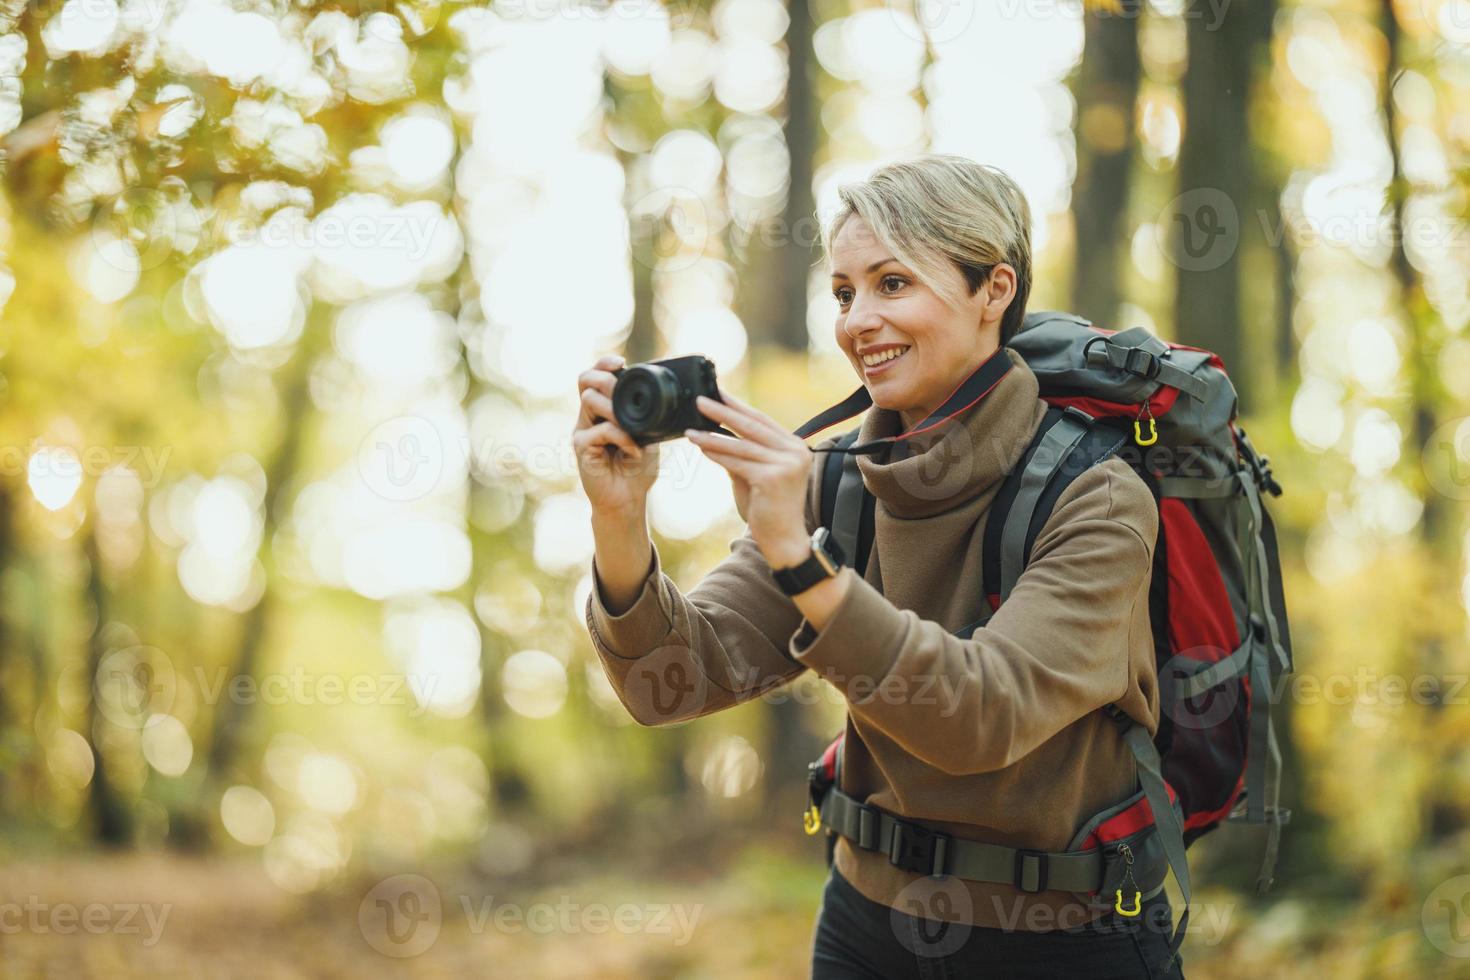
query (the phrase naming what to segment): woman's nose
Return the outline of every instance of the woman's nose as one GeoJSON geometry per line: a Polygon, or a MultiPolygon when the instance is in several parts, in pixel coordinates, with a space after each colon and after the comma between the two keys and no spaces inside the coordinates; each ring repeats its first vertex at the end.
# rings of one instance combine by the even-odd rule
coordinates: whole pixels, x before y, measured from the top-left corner
{"type": "Polygon", "coordinates": [[[844,321],[844,328],[851,337],[857,338],[882,326],[881,318],[877,314],[875,308],[860,297],[854,297],[844,321]]]}

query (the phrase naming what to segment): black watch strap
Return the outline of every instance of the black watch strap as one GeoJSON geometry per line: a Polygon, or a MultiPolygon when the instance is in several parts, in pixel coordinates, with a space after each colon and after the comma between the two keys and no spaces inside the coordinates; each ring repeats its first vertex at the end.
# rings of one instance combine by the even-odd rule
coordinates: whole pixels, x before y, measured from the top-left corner
{"type": "Polygon", "coordinates": [[[840,547],[830,536],[826,528],[819,528],[812,538],[812,553],[805,561],[793,567],[771,570],[775,581],[785,594],[793,596],[805,591],[827,578],[835,576],[845,560],[840,547]]]}

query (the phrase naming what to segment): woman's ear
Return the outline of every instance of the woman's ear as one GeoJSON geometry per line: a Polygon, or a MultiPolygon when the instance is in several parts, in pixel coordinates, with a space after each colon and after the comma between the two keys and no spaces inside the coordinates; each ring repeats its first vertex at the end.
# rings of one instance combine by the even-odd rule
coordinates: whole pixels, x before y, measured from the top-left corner
{"type": "Polygon", "coordinates": [[[985,300],[982,312],[982,324],[999,323],[1017,292],[1017,276],[1014,268],[1009,263],[999,263],[993,267],[988,278],[982,287],[985,294],[985,300]]]}

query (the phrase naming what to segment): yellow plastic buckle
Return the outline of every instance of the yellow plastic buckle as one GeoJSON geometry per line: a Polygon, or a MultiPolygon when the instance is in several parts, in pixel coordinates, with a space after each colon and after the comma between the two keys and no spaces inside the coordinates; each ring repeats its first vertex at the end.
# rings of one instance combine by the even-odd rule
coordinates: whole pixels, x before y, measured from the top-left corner
{"type": "Polygon", "coordinates": [[[821,828],[820,814],[816,805],[813,803],[803,815],[803,826],[806,834],[810,836],[818,833],[821,828]]]}
{"type": "Polygon", "coordinates": [[[1133,905],[1131,909],[1124,906],[1123,899],[1123,894],[1121,889],[1116,889],[1115,910],[1120,914],[1127,917],[1133,917],[1139,915],[1141,908],[1141,892],[1135,890],[1133,898],[1133,905]]]}
{"type": "Polygon", "coordinates": [[[1155,421],[1146,402],[1144,408],[1144,413],[1134,420],[1135,440],[1139,446],[1149,446],[1157,442],[1158,436],[1155,421]],[[1141,420],[1145,414],[1149,423],[1149,436],[1145,439],[1141,426],[1141,420]]]}

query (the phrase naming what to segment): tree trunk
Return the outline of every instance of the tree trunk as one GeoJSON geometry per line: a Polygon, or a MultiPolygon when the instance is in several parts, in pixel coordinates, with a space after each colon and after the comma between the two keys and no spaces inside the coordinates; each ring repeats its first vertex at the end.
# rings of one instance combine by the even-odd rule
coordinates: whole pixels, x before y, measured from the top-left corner
{"type": "Polygon", "coordinates": [[[786,38],[788,74],[783,130],[789,157],[789,180],[780,228],[779,243],[774,250],[774,273],[777,286],[779,315],[771,323],[771,339],[783,350],[805,353],[810,345],[807,325],[808,277],[816,256],[820,230],[816,222],[813,184],[818,133],[811,60],[814,25],[810,0],[788,0],[789,25],[786,38]]]}
{"type": "Polygon", "coordinates": [[[655,296],[653,275],[657,260],[656,247],[660,224],[646,217],[633,214],[630,207],[642,193],[636,170],[642,156],[619,150],[619,156],[626,179],[633,293],[634,307],[631,327],[625,350],[626,361],[631,364],[650,360],[656,357],[660,347],[658,333],[653,313],[655,296]]]}
{"type": "MultiPolygon", "coordinates": [[[[1393,101],[1393,87],[1401,70],[1401,32],[1392,0],[1384,0],[1381,20],[1387,47],[1387,60],[1382,81],[1381,98],[1385,119],[1385,134],[1392,162],[1392,179],[1388,194],[1392,218],[1392,245],[1390,265],[1399,293],[1399,304],[1407,320],[1409,349],[1406,359],[1410,376],[1412,427],[1411,446],[1428,447],[1437,424],[1436,402],[1443,396],[1437,383],[1438,351],[1432,334],[1436,315],[1427,300],[1421,280],[1410,262],[1404,243],[1405,212],[1412,190],[1403,171],[1396,108],[1393,101]]],[[[1442,558],[1453,560],[1455,555],[1445,553],[1445,545],[1451,543],[1452,520],[1446,506],[1447,498],[1431,490],[1425,495],[1423,517],[1419,528],[1421,540],[1442,558]]]]}
{"type": "Polygon", "coordinates": [[[1078,108],[1076,128],[1077,175],[1073,190],[1073,214],[1075,226],[1075,259],[1071,298],[1071,310],[1105,325],[1116,321],[1124,297],[1122,287],[1130,250],[1128,211],[1130,184],[1136,145],[1134,119],[1141,69],[1138,42],[1138,22],[1143,0],[1124,0],[1124,12],[1118,15],[1105,9],[1089,9],[1085,14],[1085,52],[1073,88],[1078,108]]]}
{"type": "Polygon", "coordinates": [[[1252,181],[1248,103],[1252,66],[1261,35],[1255,19],[1234,8],[1217,22],[1202,15],[1186,18],[1188,66],[1182,83],[1185,125],[1179,160],[1179,193],[1168,215],[1171,257],[1176,265],[1175,330],[1180,341],[1219,353],[1236,386],[1243,413],[1253,406],[1253,382],[1241,318],[1240,285],[1241,250],[1252,181]]]}
{"type": "MultiPolygon", "coordinates": [[[[215,709],[206,750],[207,766],[202,778],[202,788],[192,810],[173,814],[177,842],[186,847],[198,847],[206,841],[208,815],[223,785],[232,778],[241,753],[251,704],[228,696],[229,687],[241,678],[255,678],[264,640],[277,600],[269,582],[259,601],[242,615],[220,700],[215,709]]],[[[267,556],[276,532],[284,489],[293,483],[302,462],[304,429],[311,407],[309,384],[311,366],[328,330],[325,311],[319,308],[308,312],[308,319],[284,383],[282,415],[284,427],[282,438],[266,469],[266,487],[263,499],[263,554],[267,556]]]]}
{"type": "MultiPolygon", "coordinates": [[[[1437,378],[1438,350],[1434,335],[1437,316],[1425,294],[1422,281],[1410,261],[1404,244],[1405,210],[1413,189],[1404,174],[1393,89],[1401,70],[1401,29],[1391,0],[1383,0],[1381,25],[1386,41],[1387,54],[1380,95],[1384,113],[1385,135],[1392,162],[1392,177],[1388,194],[1391,211],[1392,247],[1390,261],[1408,331],[1408,349],[1405,360],[1409,374],[1411,433],[1409,444],[1427,451],[1438,423],[1437,405],[1444,396],[1437,378]]],[[[1452,603],[1456,592],[1460,556],[1455,514],[1445,496],[1430,486],[1423,495],[1423,510],[1417,534],[1429,565],[1426,589],[1452,603]]],[[[1430,841],[1441,841],[1458,832],[1463,823],[1463,807],[1454,796],[1429,785],[1424,793],[1422,822],[1430,841]]],[[[1418,653],[1416,669],[1421,675],[1443,678],[1446,664],[1445,637],[1433,617],[1425,617],[1408,641],[1418,653]]],[[[1431,748],[1430,753],[1439,760],[1428,771],[1439,772],[1450,763],[1443,749],[1431,748]]],[[[1427,702],[1433,714],[1429,726],[1441,718],[1445,705],[1441,696],[1427,702]]],[[[1425,743],[1434,747],[1443,743],[1431,737],[1425,743]]]]}
{"type": "MultiPolygon", "coordinates": [[[[98,698],[94,695],[88,699],[88,741],[93,746],[94,772],[89,788],[88,802],[94,823],[96,839],[108,847],[124,847],[131,842],[133,834],[131,815],[114,782],[106,754],[98,744],[97,730],[110,723],[101,713],[98,698]]],[[[84,556],[87,563],[87,599],[93,608],[94,620],[88,643],[88,680],[94,687],[106,653],[105,630],[108,620],[108,599],[106,587],[102,579],[102,566],[93,524],[88,526],[83,539],[84,556]]]]}
{"type": "MultiPolygon", "coordinates": [[[[6,614],[13,604],[9,591],[0,588],[0,759],[10,760],[13,732],[17,737],[23,729],[18,706],[20,673],[16,668],[14,635],[6,614]]],[[[13,517],[13,492],[9,483],[0,483],[0,587],[9,583],[4,574],[17,567],[13,517]]],[[[20,773],[17,765],[0,765],[0,819],[18,813],[15,782],[20,773]]]]}

